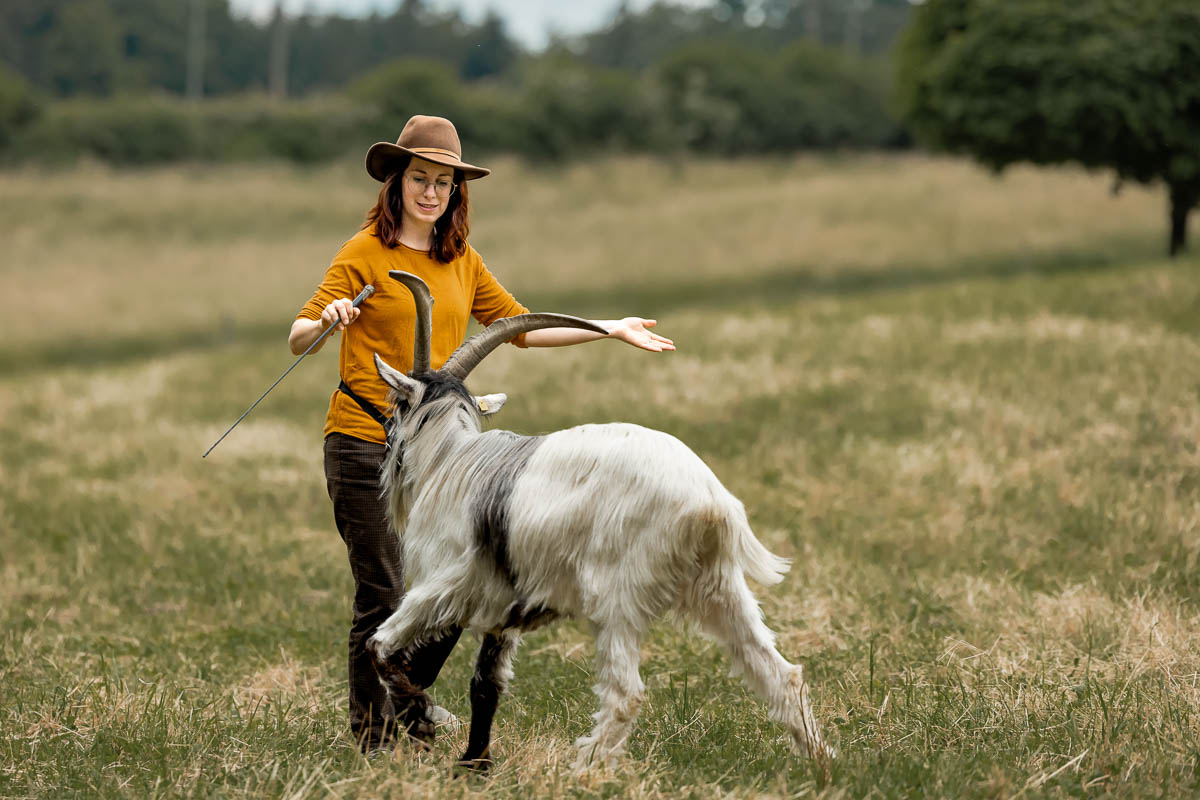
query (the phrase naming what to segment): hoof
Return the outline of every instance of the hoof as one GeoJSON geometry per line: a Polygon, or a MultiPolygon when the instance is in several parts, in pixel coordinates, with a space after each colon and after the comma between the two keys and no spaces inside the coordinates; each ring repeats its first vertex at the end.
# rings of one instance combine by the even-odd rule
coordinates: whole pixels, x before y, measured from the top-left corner
{"type": "Polygon", "coordinates": [[[446,727],[452,732],[457,732],[461,727],[461,723],[458,717],[443,707],[436,705],[429,705],[426,712],[427,719],[436,727],[446,727]]]}
{"type": "Polygon", "coordinates": [[[589,746],[585,748],[579,748],[576,757],[571,767],[574,774],[579,775],[590,773],[598,773],[613,772],[617,769],[620,758],[620,753],[615,752],[604,754],[597,753],[594,747],[589,746]]]}
{"type": "Polygon", "coordinates": [[[358,751],[368,758],[390,757],[394,751],[397,741],[391,737],[385,738],[369,738],[361,740],[358,744],[358,751]]]}
{"type": "Polygon", "coordinates": [[[410,718],[406,725],[406,731],[410,741],[425,750],[431,750],[431,744],[435,741],[436,732],[435,725],[426,718],[423,713],[418,717],[410,718]]]}
{"type": "Polygon", "coordinates": [[[793,743],[792,750],[799,756],[818,761],[831,761],[837,759],[837,754],[835,749],[827,743],[821,742],[814,745],[806,742],[802,744],[798,743],[793,743]]]}

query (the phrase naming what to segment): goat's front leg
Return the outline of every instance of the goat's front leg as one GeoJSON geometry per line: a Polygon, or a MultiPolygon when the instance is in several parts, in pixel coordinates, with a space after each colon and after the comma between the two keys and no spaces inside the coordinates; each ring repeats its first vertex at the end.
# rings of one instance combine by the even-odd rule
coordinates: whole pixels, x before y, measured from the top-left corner
{"type": "Polygon", "coordinates": [[[403,726],[413,738],[426,743],[434,739],[434,727],[427,715],[429,702],[422,686],[413,680],[408,657],[413,644],[420,638],[436,633],[428,624],[434,617],[440,599],[435,593],[415,588],[402,599],[399,607],[379,627],[367,642],[366,647],[372,655],[372,662],[381,680],[387,688],[394,710],[398,726],[403,726]]]}
{"type": "Polygon", "coordinates": [[[409,648],[415,641],[434,638],[447,626],[437,624],[447,601],[434,585],[425,584],[420,586],[415,586],[403,597],[399,606],[377,629],[367,642],[367,647],[381,659],[385,659],[395,651],[409,648]]]}
{"type": "Polygon", "coordinates": [[[471,683],[471,720],[468,746],[457,764],[470,770],[485,771],[491,766],[490,751],[490,734],[500,695],[506,691],[513,674],[512,660],[521,636],[515,629],[509,629],[496,634],[489,633],[483,637],[471,683]]]}
{"type": "Polygon", "coordinates": [[[404,653],[395,654],[389,658],[382,658],[372,649],[372,662],[377,674],[386,688],[394,711],[397,727],[403,727],[412,738],[426,745],[435,738],[434,724],[428,720],[428,697],[421,688],[413,683],[409,677],[408,663],[404,653]]]}

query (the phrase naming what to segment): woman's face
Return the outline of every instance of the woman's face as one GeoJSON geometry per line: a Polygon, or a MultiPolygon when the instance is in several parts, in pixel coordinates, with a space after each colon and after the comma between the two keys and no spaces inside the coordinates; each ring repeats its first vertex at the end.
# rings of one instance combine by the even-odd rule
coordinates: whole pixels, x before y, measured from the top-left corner
{"type": "Polygon", "coordinates": [[[453,169],[414,157],[404,172],[402,183],[402,202],[403,216],[414,222],[427,225],[435,223],[446,210],[451,196],[455,188],[453,169]]]}

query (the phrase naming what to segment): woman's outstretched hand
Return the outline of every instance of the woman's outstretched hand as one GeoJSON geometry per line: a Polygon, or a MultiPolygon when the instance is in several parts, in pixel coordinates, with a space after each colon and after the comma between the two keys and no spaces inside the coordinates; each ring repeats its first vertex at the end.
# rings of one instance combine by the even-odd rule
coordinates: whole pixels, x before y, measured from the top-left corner
{"type": "Polygon", "coordinates": [[[606,338],[620,340],[639,348],[652,352],[675,351],[675,346],[671,340],[654,333],[647,329],[656,325],[658,321],[634,317],[629,317],[619,320],[589,320],[608,331],[607,336],[575,328],[551,328],[535,330],[526,334],[525,345],[531,347],[555,347],[572,345],[606,338]]]}
{"type": "Polygon", "coordinates": [[[633,317],[627,317],[620,320],[616,320],[610,329],[609,334],[610,338],[618,339],[636,347],[653,352],[674,351],[675,347],[672,341],[649,330],[657,324],[656,320],[633,317]]]}

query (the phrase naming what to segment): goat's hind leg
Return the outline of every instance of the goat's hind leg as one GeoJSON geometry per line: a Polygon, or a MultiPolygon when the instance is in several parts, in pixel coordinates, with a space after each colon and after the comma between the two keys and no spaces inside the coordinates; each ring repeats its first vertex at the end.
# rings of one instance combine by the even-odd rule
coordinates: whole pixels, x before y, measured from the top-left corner
{"type": "Polygon", "coordinates": [[[593,715],[596,723],[590,734],[575,741],[578,753],[574,767],[576,771],[582,771],[594,764],[603,764],[611,768],[624,750],[629,735],[639,713],[645,688],[639,673],[641,633],[627,626],[598,627],[596,639],[596,658],[597,680],[595,691],[601,702],[601,709],[593,715]]]}
{"type": "Polygon", "coordinates": [[[768,703],[770,718],[785,725],[791,735],[794,750],[811,758],[830,758],[834,753],[824,742],[812,711],[808,686],[803,677],[803,666],[790,664],[774,647],[774,635],[765,624],[757,601],[739,571],[735,573],[715,571],[694,583],[691,606],[703,628],[718,639],[728,650],[733,664],[732,673],[741,675],[753,691],[768,703]]]}
{"type": "Polygon", "coordinates": [[[491,766],[490,749],[490,734],[500,695],[505,693],[513,674],[512,659],[520,640],[520,634],[514,629],[509,629],[496,634],[488,633],[483,637],[470,687],[471,701],[471,719],[468,744],[466,750],[457,762],[457,766],[476,771],[485,771],[491,766]]]}

